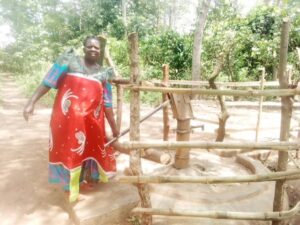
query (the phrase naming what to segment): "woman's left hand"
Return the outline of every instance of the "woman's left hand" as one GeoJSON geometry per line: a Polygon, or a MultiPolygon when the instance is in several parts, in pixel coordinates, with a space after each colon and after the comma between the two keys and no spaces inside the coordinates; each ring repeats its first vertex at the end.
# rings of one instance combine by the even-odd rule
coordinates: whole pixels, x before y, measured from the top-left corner
{"type": "Polygon", "coordinates": [[[120,134],[121,133],[117,130],[114,130],[113,133],[113,137],[118,137],[120,134]]]}

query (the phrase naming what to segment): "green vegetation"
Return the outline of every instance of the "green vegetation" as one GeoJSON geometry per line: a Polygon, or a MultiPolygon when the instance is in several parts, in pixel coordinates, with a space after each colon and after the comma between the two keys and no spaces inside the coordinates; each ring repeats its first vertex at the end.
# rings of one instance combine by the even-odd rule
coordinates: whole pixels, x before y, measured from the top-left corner
{"type": "MultiPolygon", "coordinates": [[[[130,73],[128,54],[128,45],[126,35],[131,32],[138,32],[140,41],[140,66],[142,79],[162,79],[161,66],[167,62],[170,66],[170,79],[191,79],[191,74],[193,42],[193,31],[188,34],[180,34],[163,22],[168,12],[173,10],[175,6],[164,0],[155,0],[151,1],[141,0],[127,0],[126,11],[126,21],[122,12],[122,0],[63,1],[59,0],[42,1],[32,0],[0,0],[0,11],[2,15],[2,21],[10,24],[16,41],[0,51],[1,71],[9,71],[15,74],[27,93],[31,93],[39,83],[53,61],[63,50],[72,46],[80,50],[83,38],[88,35],[106,34],[108,38],[108,46],[112,57],[119,71],[123,76],[128,78],[130,73]]],[[[282,19],[288,15],[291,20],[290,42],[288,63],[293,66],[293,71],[295,79],[299,77],[299,64],[295,49],[300,46],[300,15],[298,11],[300,5],[299,1],[283,1],[280,6],[261,5],[252,9],[247,15],[241,15],[238,4],[234,1],[220,0],[213,3],[210,9],[204,33],[202,52],[202,80],[208,79],[220,54],[226,52],[225,66],[218,79],[224,81],[253,81],[259,79],[261,67],[266,67],[266,80],[271,80],[275,77],[279,59],[278,52],[282,19]]],[[[150,102],[155,104],[160,95],[155,93],[143,93],[142,102],[150,102]]],[[[177,13],[184,12],[185,5],[176,8],[177,13]]]]}

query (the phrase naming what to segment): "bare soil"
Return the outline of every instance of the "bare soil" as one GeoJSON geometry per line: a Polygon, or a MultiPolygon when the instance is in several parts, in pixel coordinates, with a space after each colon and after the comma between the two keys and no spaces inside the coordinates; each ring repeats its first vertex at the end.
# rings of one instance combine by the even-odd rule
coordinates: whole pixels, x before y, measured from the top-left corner
{"type": "MultiPolygon", "coordinates": [[[[0,149],[1,153],[0,162],[0,192],[1,196],[0,207],[0,225],[25,225],[29,224],[46,225],[56,224],[69,225],[74,224],[69,218],[67,207],[64,200],[62,191],[48,184],[47,180],[48,142],[48,128],[51,109],[38,104],[35,113],[29,122],[23,121],[22,112],[26,99],[20,89],[9,75],[2,73],[0,77],[0,149]]],[[[224,141],[254,141],[257,118],[257,102],[239,102],[227,101],[228,110],[231,115],[227,122],[227,133],[224,141]]],[[[204,125],[204,131],[199,128],[193,128],[191,140],[213,141],[216,136],[217,123],[220,110],[216,100],[201,100],[193,102],[194,118],[192,126],[204,125]]],[[[260,126],[259,141],[266,141],[279,140],[280,124],[280,108],[278,102],[267,102],[264,107],[260,126]]],[[[156,114],[150,119],[141,124],[141,140],[153,139],[153,137],[162,138],[162,125],[161,114],[156,114]]],[[[245,153],[259,160],[269,169],[276,170],[277,153],[267,151],[250,153],[245,153]]],[[[300,181],[288,181],[287,189],[290,207],[294,206],[300,199],[300,181]]],[[[299,120],[292,119],[291,140],[296,140],[298,134],[299,120]]],[[[289,168],[299,168],[300,161],[293,152],[289,161],[289,168]]],[[[210,153],[215,153],[227,157],[230,164],[230,157],[242,152],[232,151],[227,152],[210,150],[210,153]]],[[[129,125],[128,105],[124,105],[123,129],[129,125]]],[[[176,121],[171,118],[171,126],[170,139],[175,140],[176,121]]],[[[142,107],[142,116],[150,111],[152,107],[142,107]]],[[[299,225],[300,221],[296,219],[289,224],[299,225]]],[[[300,108],[295,107],[294,116],[300,108]]],[[[122,140],[126,140],[129,136],[125,136],[122,140]]]]}

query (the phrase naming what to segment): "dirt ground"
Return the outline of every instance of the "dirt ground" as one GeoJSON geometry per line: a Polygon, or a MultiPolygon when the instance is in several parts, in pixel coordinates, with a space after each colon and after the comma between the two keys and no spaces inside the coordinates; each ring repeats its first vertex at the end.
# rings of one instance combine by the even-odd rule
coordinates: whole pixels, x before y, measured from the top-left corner
{"type": "MultiPolygon", "coordinates": [[[[57,224],[57,220],[63,225],[69,225],[73,224],[69,217],[67,207],[63,200],[62,191],[48,184],[47,180],[48,142],[48,128],[51,110],[38,104],[35,113],[29,122],[25,122],[22,116],[22,110],[26,100],[21,91],[8,75],[1,73],[0,78],[0,149],[1,153],[0,162],[0,192],[1,196],[0,207],[0,225],[46,225],[57,224]]],[[[254,141],[257,116],[257,102],[237,102],[227,101],[228,110],[231,116],[227,123],[227,133],[225,141],[254,141]]],[[[204,125],[204,131],[199,128],[194,128],[191,136],[191,140],[213,141],[216,135],[219,107],[215,100],[201,100],[193,103],[194,114],[195,118],[192,122],[192,126],[204,125]]],[[[259,141],[271,141],[279,139],[280,123],[280,110],[279,103],[272,103],[266,102],[262,116],[259,135],[259,141]]],[[[154,135],[162,137],[161,115],[157,115],[141,125],[142,140],[146,140],[154,135]]],[[[294,206],[300,199],[300,181],[289,181],[287,188],[290,207],[294,206]]],[[[261,152],[250,153],[262,162],[271,170],[275,170],[277,153],[261,152]]],[[[298,134],[299,120],[293,119],[291,125],[291,140],[295,140],[298,134]]],[[[299,168],[300,160],[291,152],[289,163],[289,168],[299,168]]],[[[171,118],[171,128],[170,139],[175,140],[176,121],[171,118]]],[[[142,115],[149,111],[151,107],[143,107],[142,115]]],[[[125,128],[129,125],[129,120],[124,120],[123,124],[125,128]]],[[[300,221],[294,220],[290,225],[299,225],[300,221]]],[[[299,110],[297,105],[294,112],[296,117],[299,110]]],[[[236,154],[233,150],[225,155],[236,154]]],[[[124,105],[124,110],[128,110],[128,106],[124,105]]]]}

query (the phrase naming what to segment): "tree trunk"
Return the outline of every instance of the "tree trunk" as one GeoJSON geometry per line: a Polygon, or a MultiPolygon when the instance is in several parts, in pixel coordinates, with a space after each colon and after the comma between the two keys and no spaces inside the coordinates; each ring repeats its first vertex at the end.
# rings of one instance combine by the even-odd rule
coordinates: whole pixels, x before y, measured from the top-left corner
{"type": "MultiPolygon", "coordinates": [[[[226,128],[226,122],[229,117],[229,116],[225,102],[223,96],[219,95],[217,97],[220,104],[221,110],[221,112],[219,116],[219,124],[218,133],[216,138],[216,142],[222,142],[224,139],[226,131],[225,126],[226,128]]],[[[209,82],[210,88],[218,90],[216,89],[218,89],[214,81],[218,76],[222,69],[224,65],[224,57],[225,56],[221,55],[214,69],[212,77],[209,80],[209,82]]]]}
{"type": "MultiPolygon", "coordinates": [[[[286,71],[287,59],[289,36],[289,32],[290,22],[288,18],[284,18],[283,22],[281,34],[280,55],[278,74],[280,86],[281,89],[286,89],[289,87],[288,78],[285,73],[286,71]]],[[[292,107],[293,106],[291,96],[286,96],[281,98],[281,124],[280,137],[280,141],[288,141],[289,137],[290,121],[291,121],[292,107]]],[[[273,207],[273,211],[282,211],[284,204],[284,187],[285,181],[276,181],[275,192],[273,207]]],[[[278,152],[278,160],[277,171],[285,171],[287,168],[288,152],[278,152]]],[[[273,221],[271,225],[279,225],[284,224],[284,221],[273,221]]]]}
{"type": "Polygon", "coordinates": [[[194,36],[193,50],[192,67],[192,80],[200,80],[201,74],[201,55],[202,43],[203,35],[207,17],[210,4],[211,0],[199,0],[199,2],[197,12],[197,17],[196,28],[194,36]]]}
{"type": "Polygon", "coordinates": [[[126,0],[122,0],[122,16],[123,22],[126,28],[127,24],[127,12],[126,8],[127,10],[126,5],[126,0]]]}

